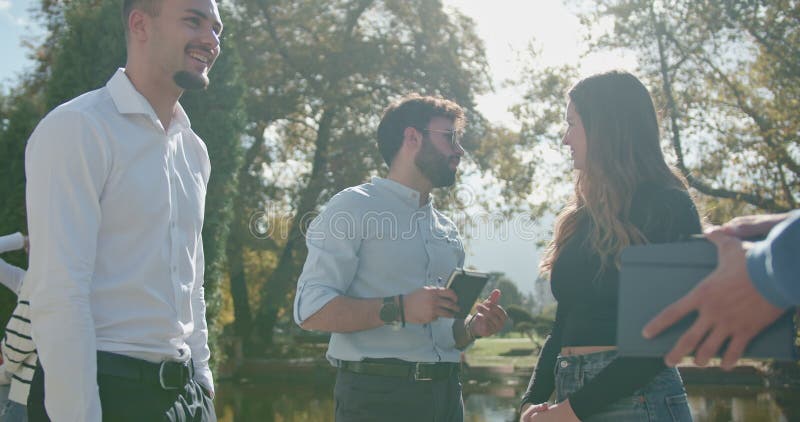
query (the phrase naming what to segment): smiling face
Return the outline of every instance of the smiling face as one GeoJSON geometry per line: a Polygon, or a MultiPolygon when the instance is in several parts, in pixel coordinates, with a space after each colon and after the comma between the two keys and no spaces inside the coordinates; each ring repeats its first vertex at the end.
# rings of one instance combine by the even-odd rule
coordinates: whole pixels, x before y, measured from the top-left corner
{"type": "Polygon", "coordinates": [[[150,64],[171,78],[177,86],[183,89],[205,89],[209,83],[208,73],[220,52],[220,36],[223,29],[216,3],[212,0],[164,0],[159,14],[152,18],[152,35],[148,40],[148,47],[150,64]]]}
{"type": "Polygon", "coordinates": [[[573,168],[577,170],[581,170],[585,169],[587,152],[587,146],[586,133],[580,117],[576,110],[572,101],[569,100],[566,113],[567,129],[562,139],[562,143],[569,146],[571,150],[571,155],[573,162],[573,168]]]}

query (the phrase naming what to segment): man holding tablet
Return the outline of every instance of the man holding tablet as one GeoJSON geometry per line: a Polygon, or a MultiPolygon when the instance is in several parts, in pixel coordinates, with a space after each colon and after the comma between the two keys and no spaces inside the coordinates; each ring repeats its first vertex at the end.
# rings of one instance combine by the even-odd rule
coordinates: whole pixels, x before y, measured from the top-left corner
{"type": "Polygon", "coordinates": [[[501,329],[508,317],[498,304],[499,290],[478,306],[476,313],[464,319],[452,318],[459,311],[456,294],[442,285],[454,270],[464,264],[463,246],[455,224],[433,207],[430,197],[432,188],[452,185],[463,150],[459,142],[464,123],[464,112],[458,105],[445,99],[412,94],[387,107],[378,128],[378,147],[389,168],[388,178],[373,178],[370,182],[346,189],[333,197],[310,226],[307,235],[308,256],[297,286],[294,308],[294,320],[304,329],[332,332],[327,357],[339,369],[334,394],[336,421],[405,421],[412,420],[463,421],[463,406],[458,372],[461,350],[478,337],[492,335],[501,329]]]}

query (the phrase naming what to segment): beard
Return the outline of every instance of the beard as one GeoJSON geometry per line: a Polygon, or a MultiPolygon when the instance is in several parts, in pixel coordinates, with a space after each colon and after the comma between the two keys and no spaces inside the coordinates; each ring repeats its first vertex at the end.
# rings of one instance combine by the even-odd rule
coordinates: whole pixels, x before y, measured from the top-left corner
{"type": "Polygon", "coordinates": [[[174,82],[181,88],[185,90],[201,90],[206,89],[209,84],[209,80],[206,74],[195,73],[184,70],[176,72],[173,76],[174,82]]]}
{"type": "Polygon", "coordinates": [[[456,171],[450,168],[450,160],[451,158],[442,153],[432,145],[431,140],[424,136],[422,146],[414,160],[415,164],[422,174],[432,183],[433,187],[441,187],[452,186],[455,182],[456,171]]]}

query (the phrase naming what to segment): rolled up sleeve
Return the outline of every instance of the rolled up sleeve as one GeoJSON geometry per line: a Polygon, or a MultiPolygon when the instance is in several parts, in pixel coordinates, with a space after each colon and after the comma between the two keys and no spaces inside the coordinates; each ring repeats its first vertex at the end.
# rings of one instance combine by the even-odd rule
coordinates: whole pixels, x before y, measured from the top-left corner
{"type": "Polygon", "coordinates": [[[298,281],[294,304],[294,321],[299,325],[337,296],[343,295],[348,291],[358,268],[358,254],[362,241],[360,220],[355,201],[348,192],[345,191],[333,197],[323,212],[312,221],[306,235],[308,253],[303,270],[298,281]]]}

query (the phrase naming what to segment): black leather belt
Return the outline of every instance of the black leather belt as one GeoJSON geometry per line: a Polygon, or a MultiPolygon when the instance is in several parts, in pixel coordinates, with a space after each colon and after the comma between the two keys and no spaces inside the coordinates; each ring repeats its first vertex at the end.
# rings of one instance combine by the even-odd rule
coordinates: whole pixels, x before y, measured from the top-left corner
{"type": "Polygon", "coordinates": [[[339,367],[341,370],[368,375],[405,378],[417,381],[427,381],[447,379],[452,375],[458,373],[460,368],[460,364],[451,362],[426,363],[424,362],[409,362],[393,359],[384,359],[382,360],[348,361],[339,361],[339,367]]]}
{"type": "Polygon", "coordinates": [[[184,362],[166,361],[159,363],[155,363],[118,354],[98,350],[97,357],[98,374],[123,378],[138,381],[151,386],[158,386],[165,390],[172,390],[184,388],[194,374],[193,364],[191,360],[184,362]]]}

